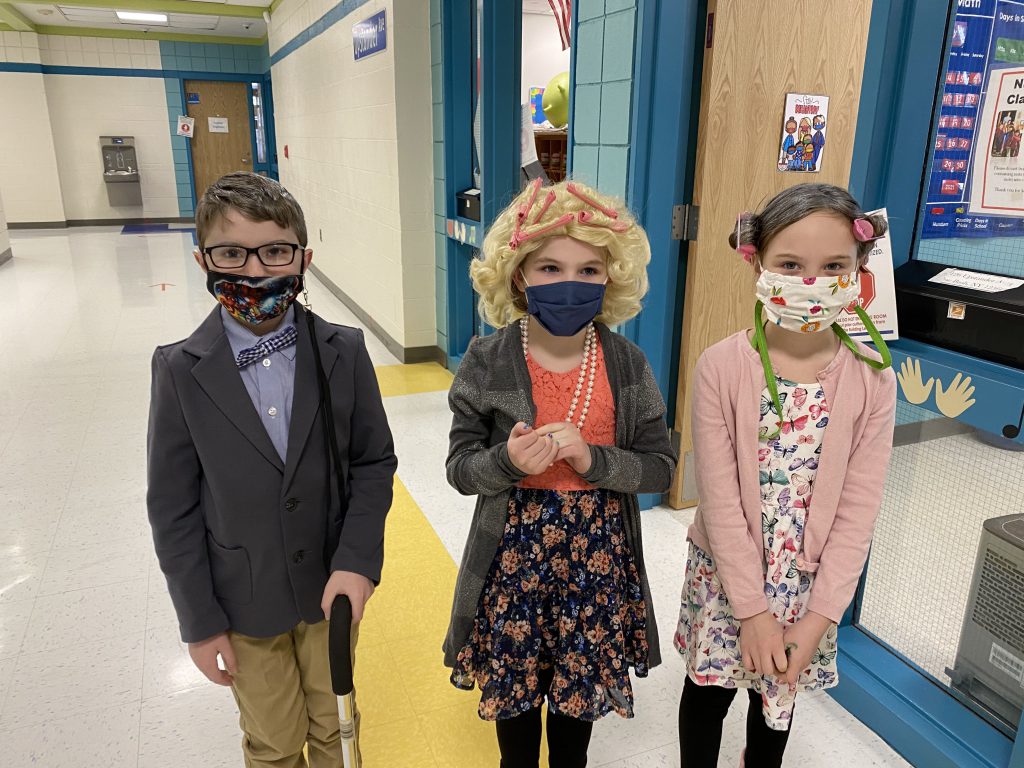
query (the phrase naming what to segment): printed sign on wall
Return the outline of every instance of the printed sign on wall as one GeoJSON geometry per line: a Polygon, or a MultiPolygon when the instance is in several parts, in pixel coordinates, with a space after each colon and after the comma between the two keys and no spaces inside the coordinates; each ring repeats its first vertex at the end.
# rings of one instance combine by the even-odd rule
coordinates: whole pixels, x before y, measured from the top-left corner
{"type": "MultiPolygon", "coordinates": [[[[885,341],[891,341],[899,338],[893,261],[890,237],[888,231],[885,236],[875,241],[859,277],[861,289],[858,301],[862,309],[866,312],[885,341]]],[[[867,338],[868,334],[863,323],[854,311],[852,305],[842,311],[837,323],[851,336],[857,338],[867,338]]],[[[887,213],[884,208],[870,213],[882,215],[888,223],[887,213]]]]}
{"type": "Polygon", "coordinates": [[[387,37],[385,11],[382,10],[373,16],[356,24],[352,27],[354,59],[359,60],[385,50],[387,45],[387,37]]]}
{"type": "Polygon", "coordinates": [[[826,131],[829,98],[826,96],[789,93],[786,98],[781,145],[778,161],[778,170],[784,172],[819,172],[821,168],[826,131]]]}

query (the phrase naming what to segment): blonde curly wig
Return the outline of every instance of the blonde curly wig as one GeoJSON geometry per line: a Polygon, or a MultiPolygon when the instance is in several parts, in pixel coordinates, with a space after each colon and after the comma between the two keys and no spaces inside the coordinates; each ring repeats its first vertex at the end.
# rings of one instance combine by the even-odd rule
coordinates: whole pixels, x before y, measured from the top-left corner
{"type": "Polygon", "coordinates": [[[539,180],[527,187],[495,220],[484,239],[481,258],[474,260],[469,269],[474,288],[480,296],[479,311],[490,325],[501,328],[528,314],[525,294],[513,283],[513,278],[528,255],[540,247],[551,236],[568,236],[604,250],[609,279],[601,311],[596,320],[608,325],[616,325],[635,317],[642,308],[641,301],[648,289],[647,266],[650,261],[650,247],[645,232],[622,202],[606,196],[578,182],[564,181],[549,187],[539,187],[539,180]]]}

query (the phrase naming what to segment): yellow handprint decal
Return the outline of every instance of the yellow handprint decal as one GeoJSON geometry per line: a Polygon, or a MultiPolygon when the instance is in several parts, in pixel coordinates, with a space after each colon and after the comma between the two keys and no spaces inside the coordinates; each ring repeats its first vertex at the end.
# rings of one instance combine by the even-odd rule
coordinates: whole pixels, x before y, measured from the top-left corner
{"type": "Polygon", "coordinates": [[[964,378],[962,373],[958,373],[948,388],[944,392],[941,380],[937,380],[935,398],[939,411],[944,415],[950,418],[954,418],[960,415],[972,406],[976,402],[972,397],[975,389],[971,384],[971,377],[964,378]]]}
{"type": "Polygon", "coordinates": [[[935,379],[930,377],[926,383],[922,380],[920,361],[906,358],[902,363],[897,377],[902,387],[904,395],[909,403],[916,405],[920,405],[929,399],[935,379]]]}

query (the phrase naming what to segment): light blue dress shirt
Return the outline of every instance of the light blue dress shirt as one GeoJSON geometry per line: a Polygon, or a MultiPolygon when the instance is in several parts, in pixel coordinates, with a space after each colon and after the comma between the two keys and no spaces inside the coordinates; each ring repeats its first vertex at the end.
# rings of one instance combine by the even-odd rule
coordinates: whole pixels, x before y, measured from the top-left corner
{"type": "MultiPolygon", "coordinates": [[[[272,442],[284,462],[286,456],[294,389],[296,345],[276,351],[239,371],[240,375],[255,408],[272,442]]],[[[234,358],[243,350],[256,345],[265,338],[256,335],[232,317],[222,306],[221,318],[234,358]]],[[[287,326],[295,324],[295,307],[290,305],[279,328],[270,335],[278,333],[287,326]]]]}

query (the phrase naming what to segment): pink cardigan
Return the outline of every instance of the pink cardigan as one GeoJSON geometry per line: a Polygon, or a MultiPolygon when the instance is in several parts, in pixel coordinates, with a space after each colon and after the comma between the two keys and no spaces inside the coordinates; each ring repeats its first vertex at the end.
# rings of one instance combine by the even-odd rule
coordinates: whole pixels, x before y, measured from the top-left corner
{"type": "MultiPolygon", "coordinates": [[[[736,618],[744,619],[769,609],[765,594],[760,491],[757,456],[760,396],[766,384],[760,359],[744,330],[706,349],[695,367],[692,406],[692,428],[699,507],[687,537],[712,556],[736,618]]],[[[867,555],[881,501],[892,445],[896,397],[896,376],[891,368],[881,373],[859,360],[842,344],[839,353],[818,377],[830,407],[830,420],[826,430],[798,569],[816,574],[807,608],[838,623],[853,598],[867,555]]]]}

